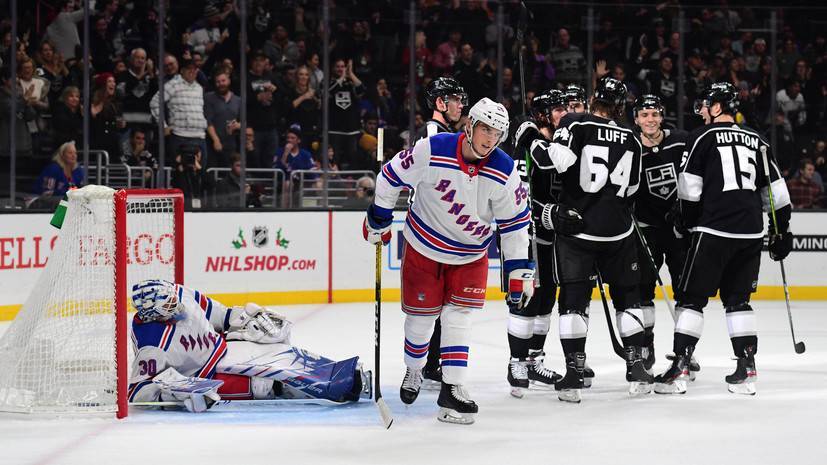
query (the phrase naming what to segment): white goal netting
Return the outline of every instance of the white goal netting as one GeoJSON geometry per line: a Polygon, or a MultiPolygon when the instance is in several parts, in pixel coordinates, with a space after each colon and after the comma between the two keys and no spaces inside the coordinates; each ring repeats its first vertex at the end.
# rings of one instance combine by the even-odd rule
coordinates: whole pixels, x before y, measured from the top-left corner
{"type": "Polygon", "coordinates": [[[0,411],[46,413],[115,412],[118,408],[119,379],[128,376],[126,362],[125,306],[121,323],[117,325],[118,299],[124,300],[120,305],[127,305],[132,283],[153,277],[175,281],[176,251],[175,196],[161,193],[117,196],[113,189],[100,186],[88,186],[69,193],[68,209],[58,240],[38,281],[15,319],[0,340],[0,411]],[[116,235],[119,228],[126,228],[126,241],[116,254],[116,235]],[[115,202],[125,197],[125,207],[116,215],[115,202]],[[115,293],[119,281],[125,288],[125,292],[115,293]],[[126,273],[122,280],[116,279],[119,273],[126,273]]]}

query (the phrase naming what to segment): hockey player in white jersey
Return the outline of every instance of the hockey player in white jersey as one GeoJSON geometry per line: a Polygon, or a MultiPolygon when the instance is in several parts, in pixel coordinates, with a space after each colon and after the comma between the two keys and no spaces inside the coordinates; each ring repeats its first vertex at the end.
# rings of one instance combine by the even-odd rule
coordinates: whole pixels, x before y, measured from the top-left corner
{"type": "Polygon", "coordinates": [[[370,243],[389,242],[393,208],[401,189],[416,188],[417,195],[408,213],[403,233],[406,242],[402,260],[402,309],[406,313],[404,350],[407,369],[400,391],[402,402],[412,404],[418,396],[434,321],[440,314],[442,320],[441,351],[442,381],[438,404],[441,408],[437,419],[447,422],[470,424],[479,409],[464,388],[469,356],[471,312],[483,308],[486,293],[488,264],[487,252],[494,235],[493,222],[499,227],[505,270],[510,282],[507,297],[513,305],[521,307],[527,303],[533,292],[534,265],[528,258],[530,210],[527,192],[520,180],[514,161],[497,146],[506,139],[509,125],[508,114],[502,105],[484,98],[471,107],[464,132],[440,134],[419,141],[412,150],[402,151],[384,165],[378,179],[374,204],[369,207],[363,229],[364,238],[370,243]]]}
{"type": "Polygon", "coordinates": [[[323,399],[335,402],[357,401],[360,397],[370,397],[370,372],[363,372],[357,356],[340,362],[329,359],[289,345],[291,322],[277,314],[252,303],[242,307],[228,307],[195,290],[163,280],[146,280],[133,285],[132,300],[137,312],[132,323],[132,339],[136,355],[133,364],[128,395],[132,403],[179,402],[190,411],[202,412],[219,400],[284,399],[323,399]]]}

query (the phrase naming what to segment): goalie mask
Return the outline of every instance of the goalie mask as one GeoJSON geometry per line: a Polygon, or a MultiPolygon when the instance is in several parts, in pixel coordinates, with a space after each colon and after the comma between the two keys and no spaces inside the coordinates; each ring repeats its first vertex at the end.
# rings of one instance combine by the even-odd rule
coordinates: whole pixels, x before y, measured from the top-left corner
{"type": "Polygon", "coordinates": [[[182,318],[181,305],[177,295],[177,286],[171,282],[163,280],[146,280],[135,284],[132,289],[132,299],[133,305],[137,311],[136,317],[142,322],[161,321],[172,319],[178,320],[182,318]]]}
{"type": "Polygon", "coordinates": [[[466,127],[465,131],[468,142],[475,157],[479,159],[484,159],[499,145],[503,143],[506,139],[508,134],[509,120],[508,112],[502,104],[495,102],[488,98],[482,98],[469,110],[469,121],[466,127]],[[494,146],[486,153],[482,155],[478,154],[473,145],[473,136],[475,128],[479,123],[483,123],[489,127],[500,132],[499,138],[494,146]]]}

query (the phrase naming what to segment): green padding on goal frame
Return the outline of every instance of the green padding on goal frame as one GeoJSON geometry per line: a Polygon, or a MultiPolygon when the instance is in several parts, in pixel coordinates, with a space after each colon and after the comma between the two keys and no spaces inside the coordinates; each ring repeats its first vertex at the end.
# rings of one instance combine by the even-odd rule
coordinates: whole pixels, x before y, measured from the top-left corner
{"type": "MultiPolygon", "coordinates": [[[[228,306],[243,305],[248,302],[255,302],[261,305],[284,305],[317,304],[331,303],[329,294],[327,290],[305,291],[254,292],[248,293],[212,293],[206,292],[209,296],[228,306]]],[[[374,289],[344,289],[332,291],[332,303],[365,302],[372,302],[374,297],[374,289]]],[[[827,300],[827,286],[791,286],[790,290],[791,300],[827,300]]],[[[757,292],[752,295],[752,300],[784,300],[783,286],[760,286],[757,292]]],[[[0,305],[0,321],[8,321],[13,320],[22,305],[0,305]]],[[[382,289],[383,300],[389,302],[400,302],[400,289],[382,289]]],[[[504,295],[498,287],[488,287],[487,292],[487,300],[498,300],[503,299],[504,295]]],[[[594,301],[600,298],[596,287],[591,294],[594,301]]],[[[660,292],[656,290],[656,300],[662,299],[660,292]]],[[[667,285],[667,292],[671,295],[671,287],[667,285]]]]}

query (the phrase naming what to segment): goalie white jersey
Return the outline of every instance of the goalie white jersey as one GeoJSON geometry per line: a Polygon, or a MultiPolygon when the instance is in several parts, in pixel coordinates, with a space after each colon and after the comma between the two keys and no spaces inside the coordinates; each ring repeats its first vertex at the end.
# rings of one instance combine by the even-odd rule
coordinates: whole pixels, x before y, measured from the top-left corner
{"type": "Polygon", "coordinates": [[[222,335],[229,327],[234,312],[243,312],[243,309],[226,307],[195,290],[176,284],[177,297],[182,306],[181,314],[182,318],[178,320],[143,322],[135,318],[132,323],[132,337],[133,347],[136,354],[130,379],[129,402],[157,400],[158,390],[152,386],[151,378],[170,367],[174,367],[181,374],[188,377],[209,378],[214,374],[218,363],[227,352],[227,343],[222,335]]]}
{"type": "Polygon", "coordinates": [[[529,240],[527,227],[530,221],[527,191],[521,182],[513,160],[498,147],[485,159],[476,164],[465,163],[460,150],[466,138],[464,133],[443,133],[418,141],[413,149],[400,152],[384,165],[377,181],[375,205],[390,216],[402,188],[416,189],[416,197],[408,213],[403,233],[404,238],[418,252],[440,263],[463,264],[472,262],[486,254],[494,235],[493,225],[495,221],[501,235],[501,251],[505,260],[526,259],[529,240]]]}

